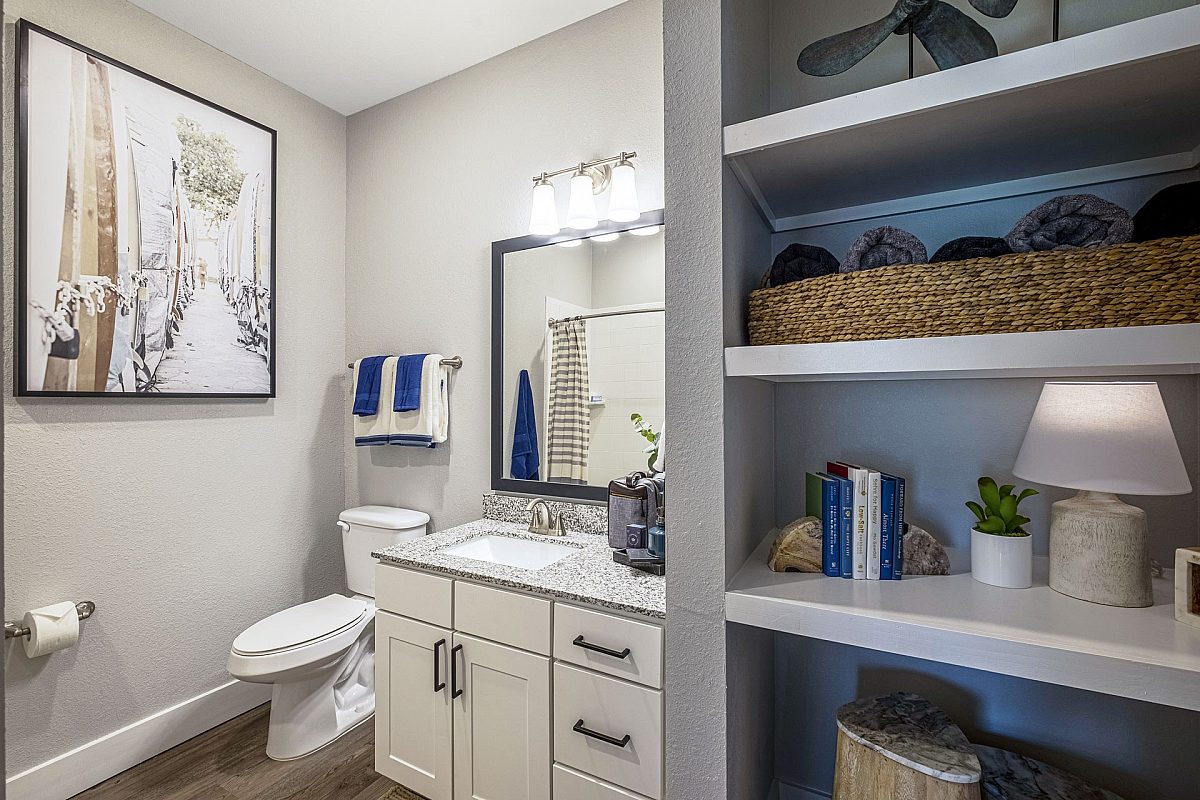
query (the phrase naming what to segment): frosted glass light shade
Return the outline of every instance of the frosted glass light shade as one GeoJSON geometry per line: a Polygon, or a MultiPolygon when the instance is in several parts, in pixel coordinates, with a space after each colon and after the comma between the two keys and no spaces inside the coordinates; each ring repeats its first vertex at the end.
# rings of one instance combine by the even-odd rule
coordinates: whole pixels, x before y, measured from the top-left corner
{"type": "Polygon", "coordinates": [[[1136,495],[1181,495],[1193,491],[1159,390],[1154,382],[1078,383],[1046,382],[1012,472],[1019,478],[1042,484],[1088,491],[1136,495]]]}
{"type": "Polygon", "coordinates": [[[554,185],[547,180],[542,180],[535,184],[533,192],[533,198],[529,230],[530,234],[546,236],[558,234],[561,229],[558,219],[554,185]]]}
{"type": "Polygon", "coordinates": [[[637,220],[641,215],[636,186],[636,175],[634,166],[627,160],[623,160],[614,167],[612,171],[610,200],[609,205],[609,218],[614,221],[623,222],[631,222],[637,220]]]}
{"type": "Polygon", "coordinates": [[[570,196],[567,223],[569,227],[578,230],[589,230],[598,226],[598,221],[595,200],[593,179],[590,175],[583,173],[577,173],[570,181],[570,196]]]}

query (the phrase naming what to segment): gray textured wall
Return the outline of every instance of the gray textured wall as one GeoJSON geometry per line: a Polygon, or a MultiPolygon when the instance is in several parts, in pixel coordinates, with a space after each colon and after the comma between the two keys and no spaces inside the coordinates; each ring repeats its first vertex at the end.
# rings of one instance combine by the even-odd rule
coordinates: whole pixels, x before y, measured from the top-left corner
{"type": "MultiPolygon", "coordinates": [[[[290,605],[345,588],[335,516],[343,507],[345,118],[121,0],[9,0],[5,19],[4,102],[4,296],[12,297],[12,20],[23,17],[278,129],[278,399],[266,402],[159,400],[13,400],[10,372],[4,371],[6,619],[59,599],[93,599],[98,606],[77,647],[31,663],[18,645],[5,647],[8,770],[18,772],[229,681],[225,665],[232,639],[253,622],[290,605]]],[[[12,329],[5,325],[5,360],[11,363],[12,329]]]]}
{"type": "MultiPolygon", "coordinates": [[[[637,149],[638,189],[643,209],[661,208],[663,171],[661,1],[634,0],[425,87],[352,116],[348,121],[349,183],[347,242],[347,360],[377,352],[438,352],[463,355],[466,364],[451,382],[450,441],[436,450],[346,447],[346,501],[399,505],[430,512],[435,530],[478,518],[480,495],[490,487],[490,374],[491,242],[526,234],[532,175],[591,158],[637,149]]],[[[560,213],[566,213],[567,182],[557,182],[560,213]]]]}

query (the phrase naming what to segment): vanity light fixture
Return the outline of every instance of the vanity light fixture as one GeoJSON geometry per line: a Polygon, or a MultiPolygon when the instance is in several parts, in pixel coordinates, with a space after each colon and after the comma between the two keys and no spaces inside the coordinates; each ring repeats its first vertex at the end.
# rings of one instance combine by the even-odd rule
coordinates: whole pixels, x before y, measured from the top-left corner
{"type": "Polygon", "coordinates": [[[533,199],[530,226],[530,233],[545,236],[558,234],[561,230],[558,219],[554,185],[543,175],[535,184],[533,192],[533,199]]]}
{"type": "Polygon", "coordinates": [[[614,233],[600,234],[588,238],[593,241],[603,243],[614,241],[620,238],[621,234],[620,232],[612,232],[614,233]]]}
{"type": "Polygon", "coordinates": [[[592,176],[581,168],[572,178],[570,184],[570,196],[568,209],[567,226],[577,230],[589,230],[597,227],[598,221],[595,200],[595,182],[592,176]]]}
{"type": "Polygon", "coordinates": [[[652,236],[657,234],[664,229],[661,225],[653,225],[634,229],[629,231],[630,234],[637,236],[652,236]]]}
{"type": "Polygon", "coordinates": [[[573,240],[568,240],[557,243],[557,246],[565,248],[573,248],[581,246],[584,242],[584,239],[571,239],[573,240]]]}
{"type": "Polygon", "coordinates": [[[559,234],[562,228],[558,217],[554,189],[551,179],[568,173],[572,174],[568,207],[567,226],[576,230],[591,230],[600,224],[594,196],[604,193],[611,186],[613,190],[609,205],[609,217],[615,222],[629,222],[637,220],[641,215],[636,188],[636,172],[631,160],[637,157],[637,152],[623,152],[618,155],[582,163],[566,168],[541,174],[535,177],[529,232],[534,235],[549,236],[559,234]]]}

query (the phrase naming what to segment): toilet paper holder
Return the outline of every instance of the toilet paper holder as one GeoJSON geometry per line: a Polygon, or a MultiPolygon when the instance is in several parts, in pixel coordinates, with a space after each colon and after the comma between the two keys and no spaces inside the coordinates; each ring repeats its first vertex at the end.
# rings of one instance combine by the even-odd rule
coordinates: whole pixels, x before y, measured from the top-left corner
{"type": "MultiPolygon", "coordinates": [[[[18,622],[5,621],[4,626],[4,636],[5,640],[30,636],[30,631],[28,627],[24,627],[18,622]]],[[[95,602],[89,601],[82,601],[75,604],[76,610],[78,614],[79,620],[86,620],[95,612],[96,608],[95,602]]]]}

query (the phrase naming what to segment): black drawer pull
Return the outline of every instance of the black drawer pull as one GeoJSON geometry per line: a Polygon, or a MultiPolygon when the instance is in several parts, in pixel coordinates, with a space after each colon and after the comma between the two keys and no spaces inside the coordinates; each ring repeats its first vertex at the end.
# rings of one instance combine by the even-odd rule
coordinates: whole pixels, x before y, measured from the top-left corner
{"type": "Polygon", "coordinates": [[[446,683],[441,680],[440,671],[441,660],[439,657],[439,652],[448,643],[444,638],[435,643],[433,650],[433,657],[434,693],[438,693],[446,688],[446,683]]]}
{"type": "Polygon", "coordinates": [[[588,737],[593,738],[614,746],[623,748],[627,746],[631,740],[631,736],[627,733],[623,738],[619,739],[586,728],[583,719],[579,719],[573,727],[573,731],[588,737]]]}
{"type": "Polygon", "coordinates": [[[631,651],[628,647],[621,651],[612,650],[604,647],[586,642],[583,635],[579,635],[573,641],[573,645],[588,650],[600,653],[614,658],[625,659],[630,655],[631,651]]]}
{"type": "Polygon", "coordinates": [[[451,669],[452,699],[456,699],[464,694],[465,690],[458,687],[458,674],[457,665],[458,663],[457,654],[463,650],[463,644],[458,644],[452,648],[450,657],[451,659],[451,669]]]}

